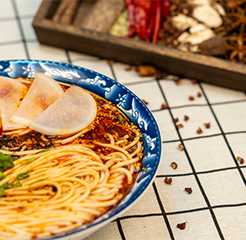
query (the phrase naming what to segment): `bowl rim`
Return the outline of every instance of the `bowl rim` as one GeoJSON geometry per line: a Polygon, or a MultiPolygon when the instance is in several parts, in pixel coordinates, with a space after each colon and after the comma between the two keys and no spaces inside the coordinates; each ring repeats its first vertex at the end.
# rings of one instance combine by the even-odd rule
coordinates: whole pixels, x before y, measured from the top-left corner
{"type": "MultiPolygon", "coordinates": [[[[63,239],[70,236],[82,233],[85,235],[93,231],[93,232],[110,222],[114,220],[129,209],[131,207],[140,199],[151,185],[154,180],[160,165],[161,157],[161,135],[156,121],[152,113],[143,101],[124,85],[105,75],[89,69],[72,64],[53,61],[18,59],[12,59],[8,60],[0,60],[0,76],[4,76],[14,78],[18,76],[28,78],[32,78],[36,75],[33,70],[40,70],[44,69],[46,73],[59,82],[67,83],[71,85],[76,85],[101,96],[100,94],[96,93],[98,88],[99,89],[107,91],[106,87],[102,84],[104,80],[106,86],[108,82],[112,89],[117,90],[121,93],[122,92],[126,93],[128,98],[132,100],[132,107],[135,103],[140,117],[142,111],[152,127],[153,133],[152,142],[148,143],[148,136],[143,140],[145,149],[144,158],[146,157],[148,161],[154,161],[154,169],[150,168],[151,172],[148,172],[148,162],[146,162],[146,168],[142,166],[140,171],[133,185],[133,186],[123,199],[115,206],[112,209],[93,221],[67,232],[50,236],[52,237],[41,238],[41,240],[48,240],[63,239]],[[86,78],[87,79],[81,78],[82,82],[78,80],[74,82],[76,72],[87,73],[87,74],[96,76],[93,80],[101,81],[101,85],[94,89],[92,85],[83,85],[88,79],[94,81],[85,74],[86,78]],[[156,150],[154,155],[147,158],[146,154],[150,154],[147,147],[152,149],[153,145],[156,150]],[[133,190],[133,187],[136,187],[136,191],[133,190]],[[138,181],[142,183],[137,185],[138,181]]],[[[112,103],[129,118],[129,113],[124,112],[124,100],[127,101],[126,99],[123,99],[116,104],[117,99],[112,103]]],[[[129,119],[140,128],[142,123],[139,119],[139,124],[129,119]]],[[[130,109],[131,114],[135,114],[132,108],[131,110],[130,109]]],[[[124,95],[118,97],[120,98],[124,97],[124,95]]],[[[105,95],[104,99],[108,100],[105,95]]],[[[109,101],[112,101],[112,96],[109,101]]],[[[146,124],[144,126],[146,129],[146,124]]]]}

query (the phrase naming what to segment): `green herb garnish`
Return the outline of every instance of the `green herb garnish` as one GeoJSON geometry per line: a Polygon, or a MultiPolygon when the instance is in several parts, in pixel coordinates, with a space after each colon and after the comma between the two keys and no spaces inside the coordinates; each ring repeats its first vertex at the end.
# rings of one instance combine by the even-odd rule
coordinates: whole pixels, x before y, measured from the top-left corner
{"type": "Polygon", "coordinates": [[[48,148],[46,149],[44,149],[36,153],[37,154],[38,154],[49,151],[51,149],[48,148]]]}
{"type": "Polygon", "coordinates": [[[124,120],[123,116],[120,114],[118,114],[118,118],[120,122],[123,122],[124,120]]]}
{"type": "Polygon", "coordinates": [[[4,175],[0,170],[0,181],[4,179],[6,176],[7,175],[4,175]]]}
{"type": "Polygon", "coordinates": [[[25,172],[27,173],[22,173],[17,175],[17,179],[20,180],[22,180],[29,177],[30,176],[29,172],[25,172]]]}
{"type": "Polygon", "coordinates": [[[0,152],[0,171],[4,171],[10,168],[14,167],[13,159],[12,159],[11,155],[4,155],[4,154],[0,152]]]}
{"type": "Polygon", "coordinates": [[[79,176],[75,176],[75,178],[77,178],[81,179],[83,177],[79,176]]]}
{"type": "Polygon", "coordinates": [[[21,162],[21,165],[25,165],[26,164],[34,161],[35,159],[35,157],[32,157],[32,158],[24,160],[21,162]]]}
{"type": "Polygon", "coordinates": [[[18,182],[14,184],[10,187],[13,188],[14,188],[22,186],[23,185],[19,182],[18,182]]]}
{"type": "Polygon", "coordinates": [[[4,184],[0,187],[0,197],[3,197],[4,195],[4,190],[9,188],[8,182],[4,184]]]}

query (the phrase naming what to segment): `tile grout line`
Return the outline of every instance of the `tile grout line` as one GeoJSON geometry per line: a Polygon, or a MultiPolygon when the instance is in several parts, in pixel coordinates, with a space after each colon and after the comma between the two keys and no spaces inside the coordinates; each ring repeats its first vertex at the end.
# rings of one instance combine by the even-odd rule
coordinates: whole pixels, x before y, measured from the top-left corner
{"type": "Polygon", "coordinates": [[[119,232],[122,240],[126,240],[126,238],[124,234],[122,226],[119,219],[114,220],[116,221],[119,232]]]}
{"type": "MultiPolygon", "coordinates": [[[[200,175],[205,174],[216,172],[220,172],[230,170],[237,169],[236,165],[235,167],[230,167],[218,169],[204,171],[196,172],[196,173],[200,175]]],[[[182,174],[160,174],[156,176],[157,178],[166,177],[173,177],[188,176],[193,175],[193,173],[182,173],[184,174],[180,173],[182,174]]],[[[241,166],[243,167],[239,167],[242,168],[246,168],[246,166],[241,166]]]]}
{"type": "Polygon", "coordinates": [[[167,214],[166,213],[163,205],[159,194],[157,188],[155,184],[155,183],[154,181],[152,185],[157,199],[157,201],[158,203],[163,217],[167,228],[171,239],[174,240],[175,240],[171,226],[167,217],[167,214]]]}
{"type": "Polygon", "coordinates": [[[243,181],[245,186],[246,186],[246,180],[243,173],[242,172],[238,162],[230,145],[226,137],[226,135],[223,130],[215,113],[205,93],[203,88],[199,82],[199,84],[200,88],[203,93],[206,100],[210,109],[211,113],[212,113],[221,132],[225,142],[230,152],[236,166],[236,168],[237,168],[240,175],[243,181]]]}
{"type": "Polygon", "coordinates": [[[11,0],[15,15],[15,17],[17,21],[21,36],[23,45],[24,45],[25,52],[27,57],[27,59],[31,59],[30,58],[26,42],[22,26],[19,15],[15,0],[11,0]]]}
{"type": "MultiPolygon", "coordinates": [[[[184,150],[188,161],[192,170],[194,176],[201,192],[206,203],[209,211],[213,220],[218,233],[221,239],[224,240],[224,237],[219,225],[217,219],[213,210],[210,203],[208,198],[199,179],[194,166],[186,149],[185,147],[184,150]]],[[[170,106],[169,105],[159,81],[157,81],[158,84],[163,97],[168,106],[170,106]]],[[[175,125],[175,128],[180,140],[182,145],[184,145],[184,142],[182,138],[180,133],[175,125]]],[[[170,108],[168,107],[169,112],[172,119],[174,118],[172,112],[170,108]]],[[[176,123],[172,123],[174,124],[176,123]]]]}
{"type": "MultiPolygon", "coordinates": [[[[207,207],[200,207],[202,208],[197,208],[185,210],[179,211],[167,212],[164,214],[168,216],[171,215],[182,214],[187,213],[203,211],[209,210],[209,208],[207,207]]],[[[152,214],[134,215],[129,215],[117,218],[120,220],[128,219],[133,218],[144,218],[148,217],[163,216],[163,214],[161,213],[152,213],[152,214]]],[[[231,204],[218,205],[212,206],[213,209],[222,208],[234,208],[244,206],[246,206],[246,202],[243,203],[231,204]]]]}

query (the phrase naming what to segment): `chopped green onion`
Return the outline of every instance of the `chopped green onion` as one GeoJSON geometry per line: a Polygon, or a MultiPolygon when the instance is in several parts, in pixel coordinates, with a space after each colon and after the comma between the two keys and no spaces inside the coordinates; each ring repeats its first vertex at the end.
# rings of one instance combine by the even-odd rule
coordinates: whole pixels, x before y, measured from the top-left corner
{"type": "Polygon", "coordinates": [[[79,176],[75,176],[75,178],[77,178],[81,179],[83,177],[79,176]]]}
{"type": "Polygon", "coordinates": [[[4,189],[0,187],[0,197],[3,197],[4,195],[4,189]]]}
{"type": "Polygon", "coordinates": [[[36,153],[37,154],[49,151],[51,149],[48,148],[46,149],[44,149],[36,153]]]}
{"type": "Polygon", "coordinates": [[[11,155],[4,155],[4,154],[0,152],[0,171],[3,171],[8,169],[14,167],[13,159],[12,159],[11,155]]]}
{"type": "Polygon", "coordinates": [[[13,188],[14,188],[22,186],[23,185],[19,182],[18,182],[14,184],[10,187],[13,188]]]}
{"type": "Polygon", "coordinates": [[[120,122],[123,122],[124,119],[122,115],[120,114],[118,114],[118,118],[120,122]]]}
{"type": "Polygon", "coordinates": [[[22,161],[21,164],[21,165],[25,165],[26,164],[34,161],[35,159],[35,157],[33,157],[22,161]]]}
{"type": "Polygon", "coordinates": [[[0,187],[0,197],[3,197],[4,195],[4,190],[9,188],[8,183],[8,182],[4,184],[0,187]]]}
{"type": "Polygon", "coordinates": [[[25,172],[27,173],[22,173],[18,175],[17,174],[17,179],[20,180],[22,180],[29,177],[30,176],[29,172],[25,172]]]}
{"type": "Polygon", "coordinates": [[[1,150],[9,150],[9,148],[3,145],[1,148],[1,150]]]}
{"type": "Polygon", "coordinates": [[[6,176],[7,175],[4,175],[0,170],[0,181],[4,179],[6,176]]]}

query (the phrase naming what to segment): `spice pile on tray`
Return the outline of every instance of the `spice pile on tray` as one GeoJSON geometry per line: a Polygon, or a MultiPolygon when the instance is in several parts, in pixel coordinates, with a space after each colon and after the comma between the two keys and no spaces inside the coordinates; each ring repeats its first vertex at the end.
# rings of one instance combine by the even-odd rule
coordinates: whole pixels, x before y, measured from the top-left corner
{"type": "Polygon", "coordinates": [[[121,21],[115,22],[123,28],[127,28],[127,31],[121,31],[121,33],[114,31],[117,28],[114,26],[110,29],[110,33],[114,35],[118,35],[125,33],[124,37],[134,38],[178,49],[184,51],[199,53],[207,55],[214,56],[242,63],[246,63],[246,32],[245,28],[246,20],[245,12],[246,8],[246,0],[221,0],[219,1],[211,0],[125,0],[127,11],[124,15],[120,15],[121,21]],[[125,15],[126,19],[122,20],[125,15]]]}

